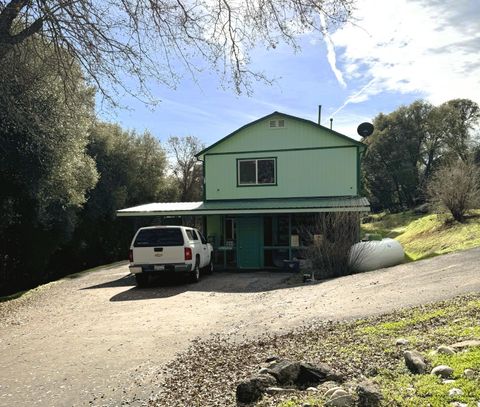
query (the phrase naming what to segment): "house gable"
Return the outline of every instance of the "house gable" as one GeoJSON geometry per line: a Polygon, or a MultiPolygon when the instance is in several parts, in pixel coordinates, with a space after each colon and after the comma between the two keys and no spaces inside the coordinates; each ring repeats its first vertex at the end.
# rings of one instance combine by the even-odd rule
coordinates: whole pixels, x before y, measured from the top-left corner
{"type": "Polygon", "coordinates": [[[275,112],[242,127],[197,154],[198,159],[203,159],[204,155],[244,152],[271,151],[275,151],[302,148],[310,148],[344,146],[361,146],[363,149],[363,144],[357,141],[311,121],[278,112],[275,112]],[[278,127],[279,121],[283,121],[284,127],[278,127]],[[271,122],[276,122],[276,127],[271,127],[271,122]]]}

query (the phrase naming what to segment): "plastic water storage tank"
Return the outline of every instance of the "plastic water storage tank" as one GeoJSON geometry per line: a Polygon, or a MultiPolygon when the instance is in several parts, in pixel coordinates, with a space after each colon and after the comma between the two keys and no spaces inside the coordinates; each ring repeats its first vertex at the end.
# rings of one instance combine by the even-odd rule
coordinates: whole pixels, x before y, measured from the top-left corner
{"type": "Polygon", "coordinates": [[[381,268],[393,266],[402,263],[404,259],[404,251],[402,245],[396,240],[390,238],[386,238],[379,241],[370,241],[360,242],[353,245],[350,251],[349,261],[355,271],[360,272],[374,270],[381,268]]]}

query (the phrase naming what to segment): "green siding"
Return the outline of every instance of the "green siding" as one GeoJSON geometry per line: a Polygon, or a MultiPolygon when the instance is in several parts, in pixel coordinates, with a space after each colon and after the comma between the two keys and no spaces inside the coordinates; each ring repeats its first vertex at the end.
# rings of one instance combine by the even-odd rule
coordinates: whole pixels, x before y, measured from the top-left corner
{"type": "MultiPolygon", "coordinates": [[[[347,147],[313,149],[305,150],[279,151],[268,153],[245,153],[213,155],[205,154],[206,194],[206,200],[249,199],[329,196],[354,196],[358,195],[357,186],[358,157],[357,146],[347,147]],[[248,186],[237,187],[237,179],[236,160],[240,158],[256,158],[277,156],[277,186],[248,186]]],[[[341,145],[345,141],[335,137],[336,143],[341,145]]],[[[268,148],[278,147],[278,144],[272,143],[268,148]]],[[[242,133],[236,136],[242,139],[242,133]]],[[[273,130],[273,132],[279,132],[284,130],[273,130]]],[[[251,150],[252,144],[247,149],[251,150]]]]}
{"type": "Polygon", "coordinates": [[[337,136],[327,130],[301,120],[297,120],[283,116],[279,114],[253,124],[240,131],[236,134],[208,150],[207,155],[230,152],[241,152],[265,150],[275,150],[299,148],[326,147],[356,145],[354,141],[337,136]],[[285,119],[285,128],[269,128],[269,121],[277,119],[285,119]]]}

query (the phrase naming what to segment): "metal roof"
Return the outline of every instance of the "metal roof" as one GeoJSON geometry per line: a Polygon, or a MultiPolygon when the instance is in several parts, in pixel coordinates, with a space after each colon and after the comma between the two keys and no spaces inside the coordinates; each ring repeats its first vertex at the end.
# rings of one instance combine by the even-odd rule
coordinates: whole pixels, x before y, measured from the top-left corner
{"type": "Polygon", "coordinates": [[[247,200],[231,200],[196,202],[154,203],[118,210],[116,216],[175,216],[198,215],[229,214],[251,214],[284,213],[327,212],[345,212],[349,211],[364,212],[370,210],[369,203],[367,199],[363,197],[330,197],[326,198],[302,198],[247,200]]]}

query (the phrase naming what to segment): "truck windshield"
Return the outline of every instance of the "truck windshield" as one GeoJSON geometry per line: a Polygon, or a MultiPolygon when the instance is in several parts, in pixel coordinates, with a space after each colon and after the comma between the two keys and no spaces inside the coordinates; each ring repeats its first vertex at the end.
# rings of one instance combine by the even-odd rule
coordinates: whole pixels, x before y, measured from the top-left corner
{"type": "Polygon", "coordinates": [[[134,247],[141,247],[174,246],[184,246],[184,239],[181,230],[177,228],[160,228],[158,229],[145,229],[140,231],[137,236],[134,243],[134,247]]]}

